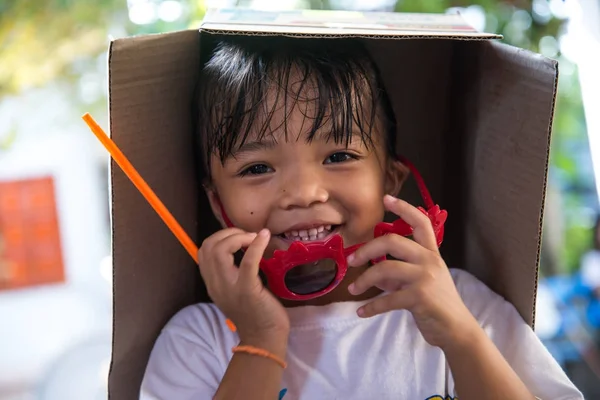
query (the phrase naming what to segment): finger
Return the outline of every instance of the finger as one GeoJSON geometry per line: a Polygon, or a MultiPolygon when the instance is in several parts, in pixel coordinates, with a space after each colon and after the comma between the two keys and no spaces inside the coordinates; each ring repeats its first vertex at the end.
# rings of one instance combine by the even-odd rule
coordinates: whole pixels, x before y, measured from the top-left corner
{"type": "Polygon", "coordinates": [[[377,287],[383,290],[390,291],[400,290],[402,286],[410,284],[418,280],[422,273],[423,269],[417,265],[399,261],[388,260],[377,264],[368,269],[355,280],[348,288],[351,294],[356,295],[360,295],[372,287],[377,287]]]}
{"type": "Polygon", "coordinates": [[[427,215],[412,205],[402,200],[389,195],[384,196],[384,204],[387,210],[391,211],[397,215],[413,228],[413,239],[422,246],[432,251],[439,252],[437,242],[431,221],[427,215]]]}
{"type": "Polygon", "coordinates": [[[204,261],[211,252],[215,244],[224,239],[234,234],[245,232],[238,228],[226,228],[218,231],[204,240],[202,244],[198,250],[198,263],[202,272],[204,261]]]}
{"type": "Polygon", "coordinates": [[[242,283],[250,283],[254,282],[258,279],[259,267],[261,259],[270,240],[270,233],[268,229],[263,229],[258,234],[246,251],[240,264],[239,279],[242,283]]]}
{"type": "Polygon", "coordinates": [[[383,256],[389,255],[399,260],[417,264],[424,259],[424,252],[429,252],[421,246],[421,245],[407,238],[394,234],[389,234],[371,240],[361,247],[348,257],[348,265],[352,267],[362,266],[370,260],[374,260],[383,256]]]}
{"type": "Polygon", "coordinates": [[[205,254],[203,269],[208,276],[213,278],[226,277],[229,282],[234,282],[237,275],[237,269],[234,263],[234,253],[251,244],[257,234],[244,232],[246,233],[236,233],[225,238],[213,246],[212,250],[205,254]]]}
{"type": "Polygon", "coordinates": [[[214,245],[214,252],[217,254],[233,254],[245,247],[249,246],[256,237],[257,237],[257,233],[251,232],[244,232],[240,233],[236,233],[232,235],[226,237],[214,245]]]}
{"type": "Polygon", "coordinates": [[[230,236],[235,235],[233,234],[248,233],[242,229],[236,228],[227,228],[218,231],[204,240],[201,247],[208,248],[212,248],[218,243],[230,236]]]}
{"type": "Polygon", "coordinates": [[[404,291],[398,291],[391,294],[379,297],[356,310],[358,315],[363,318],[367,318],[394,310],[398,310],[405,309],[410,310],[412,307],[414,302],[410,294],[404,291]]]}
{"type": "Polygon", "coordinates": [[[224,239],[235,234],[246,233],[246,232],[238,228],[227,228],[218,231],[204,240],[200,248],[206,251],[210,251],[216,244],[220,242],[224,239]]]}

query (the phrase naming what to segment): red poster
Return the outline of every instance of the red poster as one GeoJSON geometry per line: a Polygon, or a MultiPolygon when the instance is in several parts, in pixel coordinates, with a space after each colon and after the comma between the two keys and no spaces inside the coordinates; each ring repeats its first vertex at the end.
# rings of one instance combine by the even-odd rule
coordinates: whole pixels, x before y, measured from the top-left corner
{"type": "Polygon", "coordinates": [[[56,203],[54,183],[51,177],[42,178],[0,182],[0,290],[28,287],[36,285],[60,282],[64,282],[65,276],[56,203]]]}

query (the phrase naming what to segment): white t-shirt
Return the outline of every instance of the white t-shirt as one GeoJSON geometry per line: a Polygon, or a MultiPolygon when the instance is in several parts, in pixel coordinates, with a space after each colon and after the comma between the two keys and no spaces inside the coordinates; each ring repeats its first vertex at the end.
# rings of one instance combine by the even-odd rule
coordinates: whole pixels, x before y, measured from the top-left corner
{"type": "MultiPolygon", "coordinates": [[[[428,344],[421,335],[410,313],[402,310],[390,312],[367,319],[361,319],[356,314],[357,307],[367,302],[342,302],[323,306],[302,306],[288,309],[291,325],[286,360],[288,365],[283,374],[281,389],[288,389],[282,400],[317,400],[321,399],[368,400],[395,399],[426,400],[451,400],[456,396],[453,380],[442,351],[428,344]]],[[[238,336],[227,328],[224,315],[212,304],[197,304],[184,309],[172,318],[155,343],[141,387],[141,400],[210,400],[214,395],[232,357],[231,348],[238,344],[238,336]]],[[[467,306],[516,372],[535,396],[545,400],[571,400],[583,398],[515,308],[467,272],[459,270],[451,270],[457,288],[467,306]]]]}

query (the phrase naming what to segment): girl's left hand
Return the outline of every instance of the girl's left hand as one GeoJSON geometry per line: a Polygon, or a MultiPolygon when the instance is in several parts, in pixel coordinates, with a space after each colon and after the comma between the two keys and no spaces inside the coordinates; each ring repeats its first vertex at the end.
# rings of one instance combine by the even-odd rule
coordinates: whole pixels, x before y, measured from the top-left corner
{"type": "Polygon", "coordinates": [[[365,271],[349,288],[350,294],[359,295],[374,286],[391,293],[379,297],[358,309],[358,315],[367,318],[393,310],[405,309],[411,312],[421,333],[427,342],[444,350],[466,340],[474,334],[479,334],[481,330],[478,323],[463,302],[456,288],[452,277],[439,252],[431,222],[425,214],[405,201],[386,195],[384,202],[386,209],[396,214],[413,228],[413,240],[394,234],[384,235],[369,242],[348,257],[349,267],[356,267],[364,265],[371,260],[388,254],[396,260],[387,260],[376,264],[365,271]]]}

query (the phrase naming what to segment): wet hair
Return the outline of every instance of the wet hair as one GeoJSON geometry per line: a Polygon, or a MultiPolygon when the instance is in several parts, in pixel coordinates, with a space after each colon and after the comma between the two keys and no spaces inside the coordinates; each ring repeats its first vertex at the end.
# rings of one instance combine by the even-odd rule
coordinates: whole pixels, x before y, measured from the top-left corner
{"type": "Polygon", "coordinates": [[[358,134],[363,143],[370,148],[379,140],[383,140],[387,155],[395,158],[396,120],[377,68],[360,40],[350,38],[326,39],[267,37],[225,37],[216,43],[200,74],[197,103],[197,137],[204,175],[210,180],[210,155],[216,155],[222,163],[250,138],[260,140],[282,129],[288,141],[293,134],[296,140],[303,134],[309,142],[324,133],[327,139],[347,146],[353,136],[358,134]],[[285,116],[279,126],[273,126],[273,116],[282,106],[286,116],[296,107],[304,113],[306,121],[311,121],[299,132],[288,132],[285,116]],[[382,128],[383,138],[374,136],[379,123],[382,128]]]}

